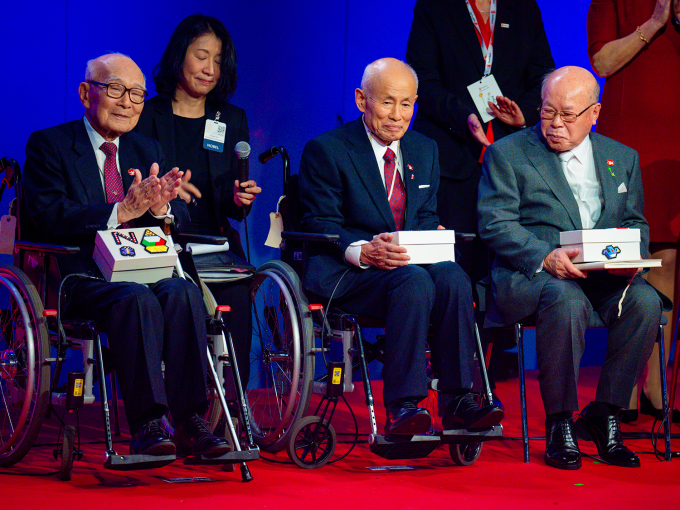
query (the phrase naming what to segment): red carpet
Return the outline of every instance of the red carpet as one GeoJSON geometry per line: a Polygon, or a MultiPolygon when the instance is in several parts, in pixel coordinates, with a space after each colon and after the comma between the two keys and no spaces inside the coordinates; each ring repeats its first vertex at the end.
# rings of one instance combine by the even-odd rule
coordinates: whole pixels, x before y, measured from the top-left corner
{"type": "MultiPolygon", "coordinates": [[[[547,467],[542,460],[544,441],[531,440],[531,464],[522,463],[521,440],[506,440],[486,442],[479,459],[470,467],[456,467],[451,460],[446,447],[439,448],[424,460],[388,461],[371,454],[364,440],[343,460],[316,470],[302,470],[290,464],[284,451],[276,455],[263,453],[263,457],[283,464],[260,460],[249,464],[254,481],[242,484],[239,472],[225,472],[216,467],[185,468],[180,462],[152,471],[116,472],[104,470],[101,463],[102,445],[84,445],[85,458],[75,463],[71,482],[60,482],[56,476],[24,476],[10,473],[45,473],[59,469],[59,463],[52,458],[52,447],[34,447],[24,461],[13,468],[0,470],[0,498],[5,509],[110,508],[119,510],[169,508],[318,509],[492,509],[522,510],[566,507],[631,509],[680,507],[680,458],[667,462],[658,461],[653,454],[650,440],[626,440],[627,444],[641,455],[642,469],[630,469],[608,466],[586,456],[581,470],[568,472],[547,467]],[[413,465],[414,471],[370,471],[368,466],[413,465]],[[167,483],[167,478],[209,477],[213,482],[167,483]]],[[[520,436],[517,380],[499,383],[497,393],[506,405],[504,436],[520,436]]],[[[544,419],[535,372],[528,372],[530,435],[542,435],[544,419]]],[[[81,413],[83,440],[95,440],[101,437],[99,407],[89,405],[81,413]]],[[[582,405],[593,397],[598,369],[582,369],[580,382],[582,405]]],[[[360,386],[349,398],[359,421],[361,434],[368,432],[368,419],[360,386]]],[[[339,433],[352,431],[351,418],[342,402],[332,423],[339,433]]],[[[632,426],[624,425],[624,431],[648,432],[653,422],[645,416],[632,426]]],[[[597,454],[592,442],[580,442],[583,453],[597,454]]],[[[377,405],[379,428],[384,424],[384,409],[377,405]]],[[[335,459],[348,449],[348,444],[338,444],[335,459]]],[[[45,441],[55,440],[50,425],[45,430],[45,441]]],[[[381,382],[375,382],[376,399],[380,402],[381,382]]],[[[127,442],[115,445],[119,452],[127,452],[127,442]]],[[[673,441],[673,450],[680,450],[680,438],[673,441]]],[[[340,435],[344,442],[350,436],[340,435]]]]}

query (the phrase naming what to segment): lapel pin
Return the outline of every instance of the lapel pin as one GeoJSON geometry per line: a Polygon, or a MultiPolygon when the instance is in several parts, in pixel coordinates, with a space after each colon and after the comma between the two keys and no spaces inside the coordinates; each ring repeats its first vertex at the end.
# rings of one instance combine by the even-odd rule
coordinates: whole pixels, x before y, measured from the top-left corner
{"type": "Polygon", "coordinates": [[[128,174],[132,176],[135,174],[135,170],[131,168],[128,170],[128,174]]]}
{"type": "Polygon", "coordinates": [[[614,161],[611,159],[607,159],[608,170],[609,170],[611,175],[614,177],[615,177],[615,175],[612,167],[614,166],[614,161]]]}
{"type": "Polygon", "coordinates": [[[412,164],[408,163],[407,166],[408,169],[411,173],[411,177],[410,177],[413,181],[414,177],[413,172],[413,168],[412,164]]]}

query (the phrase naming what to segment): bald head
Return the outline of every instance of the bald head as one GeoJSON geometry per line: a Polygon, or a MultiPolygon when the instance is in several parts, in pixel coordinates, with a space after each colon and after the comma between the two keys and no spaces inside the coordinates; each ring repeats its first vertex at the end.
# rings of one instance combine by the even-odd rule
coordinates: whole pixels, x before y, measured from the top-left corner
{"type": "Polygon", "coordinates": [[[355,90],[355,99],[357,106],[364,114],[364,122],[376,139],[387,145],[403,136],[408,128],[413,114],[415,102],[417,98],[417,77],[412,68],[403,62],[392,58],[384,58],[367,65],[362,78],[361,87],[355,90]]]}
{"type": "Polygon", "coordinates": [[[599,86],[594,76],[588,71],[582,68],[574,66],[569,66],[558,69],[551,73],[545,78],[542,89],[541,131],[549,147],[557,152],[565,152],[578,146],[589,134],[592,126],[596,124],[600,109],[599,99],[599,86]],[[577,116],[572,122],[564,122],[564,115],[570,117],[577,116]]]}
{"type": "Polygon", "coordinates": [[[129,89],[139,89],[146,90],[144,76],[140,69],[130,57],[116,53],[101,56],[88,62],[86,70],[85,81],[79,85],[79,94],[81,101],[85,108],[85,115],[92,126],[105,140],[111,141],[123,134],[132,130],[136,125],[143,108],[143,103],[138,104],[131,101],[129,89]],[[110,94],[115,95],[105,86],[116,83],[128,89],[120,98],[112,98],[110,94]]]}

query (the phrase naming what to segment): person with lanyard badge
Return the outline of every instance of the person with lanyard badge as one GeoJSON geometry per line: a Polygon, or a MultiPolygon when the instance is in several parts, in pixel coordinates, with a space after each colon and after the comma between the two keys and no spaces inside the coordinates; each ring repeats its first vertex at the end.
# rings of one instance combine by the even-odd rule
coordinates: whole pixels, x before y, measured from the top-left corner
{"type": "MultiPolygon", "coordinates": [[[[174,31],[159,63],[154,67],[153,76],[158,95],[147,101],[136,130],[158,140],[162,145],[168,164],[186,170],[178,195],[188,203],[191,220],[187,233],[228,237],[225,251],[193,256],[197,266],[228,266],[236,271],[255,270],[246,261],[239,234],[230,224],[229,219],[243,221],[261,188],[253,180],[239,181],[238,160],[233,150],[237,143],[249,141],[249,131],[245,112],[227,101],[236,89],[236,54],[232,39],[223,24],[215,18],[196,13],[182,20],[174,31]]],[[[208,283],[217,303],[231,306],[232,311],[228,325],[234,341],[242,382],[246,384],[249,377],[249,353],[252,327],[248,278],[235,278],[226,282],[208,283]]]]}
{"type": "MultiPolygon", "coordinates": [[[[435,140],[438,146],[441,180],[437,198],[437,213],[443,226],[458,232],[477,233],[477,192],[485,148],[493,142],[539,121],[540,91],[543,76],[555,67],[536,0],[454,0],[446,3],[433,0],[417,0],[405,59],[416,70],[419,80],[418,110],[413,129],[435,140]]],[[[488,249],[478,238],[472,241],[455,244],[460,256],[457,260],[475,283],[488,274],[488,249]]],[[[490,376],[499,360],[503,349],[493,349],[490,376]]],[[[506,338],[494,338],[498,342],[506,338]]]]}

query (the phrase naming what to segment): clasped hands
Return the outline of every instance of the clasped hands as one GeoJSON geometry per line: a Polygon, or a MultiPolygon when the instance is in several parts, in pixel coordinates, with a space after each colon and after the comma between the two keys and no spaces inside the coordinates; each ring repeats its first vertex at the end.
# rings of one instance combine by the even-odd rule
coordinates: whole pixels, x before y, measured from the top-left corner
{"type": "Polygon", "coordinates": [[[168,212],[168,203],[177,196],[183,174],[177,167],[161,177],[158,177],[159,167],[158,163],[153,163],[149,172],[149,177],[142,180],[142,175],[138,169],[134,169],[135,177],[123,201],[118,204],[117,217],[119,224],[131,221],[142,216],[147,210],[156,216],[162,216],[168,212]]]}
{"type": "MultiPolygon", "coordinates": [[[[577,248],[557,248],[550,252],[543,260],[543,270],[560,279],[564,279],[587,278],[587,271],[581,271],[572,263],[572,259],[576,257],[581,251],[577,248]]],[[[642,270],[642,268],[626,268],[624,269],[611,269],[607,271],[614,275],[630,278],[642,270]]]]}
{"type": "MultiPolygon", "coordinates": [[[[382,233],[374,237],[372,241],[361,245],[360,263],[385,270],[389,270],[408,265],[410,258],[405,247],[396,245],[390,242],[393,237],[393,233],[382,233]]],[[[436,229],[445,230],[440,224],[436,229]]]]}
{"type": "MultiPolygon", "coordinates": [[[[523,127],[526,123],[525,118],[520,108],[517,103],[504,96],[497,96],[496,103],[488,102],[489,107],[497,118],[504,123],[516,127],[523,127]]],[[[470,132],[477,141],[485,147],[491,145],[476,114],[469,114],[467,121],[470,132]]]]}

